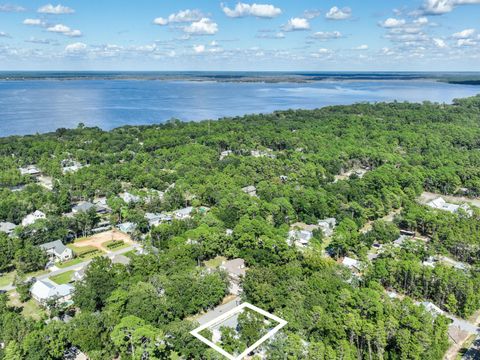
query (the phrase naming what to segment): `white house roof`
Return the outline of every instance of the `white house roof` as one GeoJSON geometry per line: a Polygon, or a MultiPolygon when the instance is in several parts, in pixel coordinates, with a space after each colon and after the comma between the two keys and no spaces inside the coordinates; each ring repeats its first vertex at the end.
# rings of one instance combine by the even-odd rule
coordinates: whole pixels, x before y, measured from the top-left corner
{"type": "Polygon", "coordinates": [[[183,216],[190,215],[193,210],[193,207],[188,207],[181,209],[177,210],[174,212],[176,216],[183,216]]]}
{"type": "Polygon", "coordinates": [[[117,226],[118,229],[123,232],[127,232],[127,233],[132,231],[135,230],[136,226],[137,225],[131,222],[126,222],[118,225],[117,226]]]}
{"type": "Polygon", "coordinates": [[[17,227],[16,225],[10,222],[0,222],[0,230],[1,232],[10,233],[17,227]]]}
{"type": "Polygon", "coordinates": [[[72,211],[77,212],[86,212],[92,208],[95,208],[95,205],[92,203],[87,201],[83,201],[79,203],[72,208],[72,211]]]}
{"type": "Polygon", "coordinates": [[[350,268],[352,268],[353,267],[358,269],[360,264],[358,260],[352,258],[346,257],[344,257],[343,261],[342,259],[342,264],[350,268]]]}
{"type": "Polygon", "coordinates": [[[119,197],[123,199],[126,203],[137,202],[141,201],[140,200],[140,197],[132,194],[128,192],[124,192],[124,193],[119,194],[119,197]]]}
{"type": "Polygon", "coordinates": [[[40,219],[44,219],[46,216],[44,213],[38,210],[34,211],[36,212],[27,215],[22,221],[22,225],[25,226],[33,224],[36,220],[40,219]]]}
{"type": "Polygon", "coordinates": [[[68,284],[56,285],[52,283],[46,282],[48,281],[37,280],[31,288],[31,292],[34,297],[40,300],[47,300],[55,298],[61,298],[70,295],[73,291],[73,287],[68,284]]]}

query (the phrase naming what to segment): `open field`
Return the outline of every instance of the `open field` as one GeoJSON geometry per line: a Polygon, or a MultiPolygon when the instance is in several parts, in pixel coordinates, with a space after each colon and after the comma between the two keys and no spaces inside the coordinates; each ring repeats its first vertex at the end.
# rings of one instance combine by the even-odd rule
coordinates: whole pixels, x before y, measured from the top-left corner
{"type": "Polygon", "coordinates": [[[52,281],[59,285],[64,284],[71,282],[74,272],[75,271],[72,270],[53,276],[49,278],[52,281]]]}
{"type": "Polygon", "coordinates": [[[19,300],[19,295],[15,290],[9,293],[10,300],[9,304],[13,306],[22,308],[21,314],[26,318],[37,320],[41,320],[46,313],[44,309],[43,310],[35,300],[31,299],[24,303],[19,300]]]}
{"type": "Polygon", "coordinates": [[[130,236],[117,230],[113,229],[105,232],[99,233],[89,237],[78,239],[72,244],[70,248],[75,251],[87,247],[91,248],[92,247],[97,249],[102,252],[109,252],[112,250],[107,247],[107,244],[111,243],[114,241],[122,241],[128,245],[132,245],[133,242],[130,236]]]}

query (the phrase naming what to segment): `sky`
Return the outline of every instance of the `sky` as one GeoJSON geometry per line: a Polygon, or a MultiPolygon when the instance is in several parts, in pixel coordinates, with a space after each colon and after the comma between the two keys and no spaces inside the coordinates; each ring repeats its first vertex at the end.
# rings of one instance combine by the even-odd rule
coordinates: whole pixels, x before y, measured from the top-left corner
{"type": "Polygon", "coordinates": [[[0,70],[70,70],[241,71],[480,71],[480,0],[431,0],[389,1],[357,0],[342,1],[304,0],[247,1],[187,0],[65,0],[59,3],[29,0],[14,0],[7,2],[0,1],[0,70]]]}

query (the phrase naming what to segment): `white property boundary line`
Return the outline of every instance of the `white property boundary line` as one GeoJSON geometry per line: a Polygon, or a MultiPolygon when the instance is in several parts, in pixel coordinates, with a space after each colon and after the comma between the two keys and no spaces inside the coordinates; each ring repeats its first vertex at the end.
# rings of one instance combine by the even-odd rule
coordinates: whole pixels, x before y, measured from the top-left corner
{"type": "Polygon", "coordinates": [[[273,336],[288,323],[284,320],[257,307],[249,303],[243,303],[220,316],[204,324],[189,333],[221,354],[231,360],[241,360],[251,352],[260,346],[260,345],[273,336]],[[236,357],[230,354],[211,341],[199,334],[199,333],[205,329],[218,324],[224,321],[228,318],[240,312],[246,308],[250,309],[262,315],[279,323],[276,327],[271,330],[251,346],[246,349],[246,350],[236,357]]]}

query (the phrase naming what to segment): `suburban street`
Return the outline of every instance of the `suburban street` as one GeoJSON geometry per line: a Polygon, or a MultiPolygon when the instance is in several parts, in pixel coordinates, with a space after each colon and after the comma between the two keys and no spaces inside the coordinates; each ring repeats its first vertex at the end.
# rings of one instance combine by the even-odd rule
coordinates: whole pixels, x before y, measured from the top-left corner
{"type": "MultiPolygon", "coordinates": [[[[36,275],[36,279],[41,280],[70,271],[77,271],[81,269],[90,263],[94,259],[92,258],[77,264],[63,268],[58,268],[55,270],[48,273],[37,276],[36,275]]],[[[133,250],[137,249],[141,246],[137,244],[131,246],[120,249],[116,251],[111,251],[102,255],[102,256],[106,257],[110,257],[123,254],[133,250]]],[[[14,287],[13,284],[9,284],[9,285],[1,287],[0,290],[7,291],[7,292],[15,289],[15,285],[14,287]]],[[[30,276],[27,280],[31,279],[30,276]]]]}
{"type": "Polygon", "coordinates": [[[232,299],[232,300],[225,304],[220,305],[209,311],[203,315],[196,319],[196,321],[198,321],[200,325],[202,325],[216,318],[233,309],[239,305],[241,301],[239,297],[236,297],[232,299]]]}

